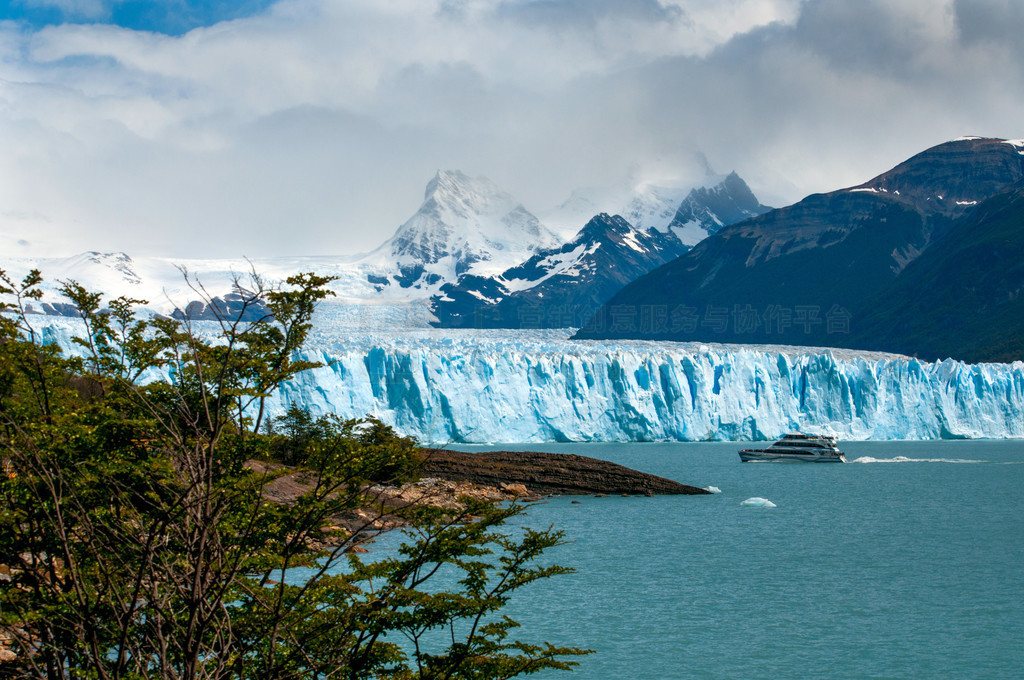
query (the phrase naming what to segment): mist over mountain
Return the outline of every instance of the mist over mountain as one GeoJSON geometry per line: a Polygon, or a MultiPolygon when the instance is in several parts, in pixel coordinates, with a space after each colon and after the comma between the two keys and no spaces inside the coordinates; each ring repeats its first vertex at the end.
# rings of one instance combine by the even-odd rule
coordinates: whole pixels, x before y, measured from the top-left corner
{"type": "Polygon", "coordinates": [[[430,303],[439,327],[543,328],[580,327],[611,296],[629,282],[662,264],[678,257],[724,224],[769,210],[758,202],[742,179],[733,173],[714,186],[694,188],[671,209],[666,202],[669,192],[645,190],[637,193],[627,205],[629,218],[619,215],[599,214],[588,221],[572,240],[560,246],[541,250],[523,263],[492,277],[466,275],[454,284],[445,285],[430,303]]]}
{"type": "Polygon", "coordinates": [[[761,204],[747,185],[736,173],[732,172],[719,183],[713,186],[694,188],[680,204],[671,220],[666,226],[667,230],[675,231],[684,242],[689,242],[685,234],[695,233],[700,241],[705,236],[715,233],[724,226],[768,212],[772,207],[761,204]]]}

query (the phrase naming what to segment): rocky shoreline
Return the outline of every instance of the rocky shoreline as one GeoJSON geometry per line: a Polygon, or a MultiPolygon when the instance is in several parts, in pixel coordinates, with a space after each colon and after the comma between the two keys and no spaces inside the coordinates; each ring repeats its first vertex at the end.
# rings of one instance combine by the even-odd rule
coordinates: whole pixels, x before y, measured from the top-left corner
{"type": "Polygon", "coordinates": [[[464,452],[441,449],[423,449],[426,456],[422,469],[423,476],[454,481],[462,481],[489,486],[516,484],[525,486],[532,495],[692,495],[708,494],[708,490],[683,484],[606,461],[572,454],[559,454],[529,451],[510,451],[464,452]]]}

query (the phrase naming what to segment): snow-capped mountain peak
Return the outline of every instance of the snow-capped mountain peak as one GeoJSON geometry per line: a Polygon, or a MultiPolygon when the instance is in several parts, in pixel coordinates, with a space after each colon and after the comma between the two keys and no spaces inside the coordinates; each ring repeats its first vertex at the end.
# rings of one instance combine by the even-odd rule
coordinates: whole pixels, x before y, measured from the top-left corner
{"type": "Polygon", "coordinates": [[[694,188],[679,205],[672,218],[665,223],[664,230],[673,232],[683,243],[692,246],[726,225],[735,223],[767,212],[770,208],[760,203],[746,184],[737,173],[732,172],[713,185],[694,188]]]}
{"type": "Polygon", "coordinates": [[[686,187],[670,187],[654,185],[640,185],[634,191],[631,199],[620,214],[638,229],[648,229],[655,228],[663,231],[674,217],[678,208],[689,192],[686,187]]]}
{"type": "Polygon", "coordinates": [[[427,184],[423,203],[417,212],[396,231],[395,235],[368,258],[379,262],[384,270],[374,280],[392,280],[404,287],[439,286],[469,272],[484,274],[497,273],[528,258],[538,249],[555,245],[559,240],[512,196],[485,177],[471,177],[458,170],[441,170],[427,184]]]}
{"type": "Polygon", "coordinates": [[[695,190],[718,186],[726,180],[727,176],[708,173],[696,178],[686,179],[672,178],[650,179],[638,179],[631,175],[612,186],[578,189],[573,192],[570,198],[555,208],[542,213],[543,222],[558,231],[571,232],[565,235],[570,239],[579,227],[593,216],[602,213],[622,216],[636,228],[644,230],[655,229],[665,232],[673,221],[680,206],[695,190]]]}
{"type": "Polygon", "coordinates": [[[517,204],[514,198],[486,177],[471,177],[459,170],[438,170],[434,177],[427,183],[424,194],[424,203],[428,205],[432,201],[439,206],[447,208],[462,216],[467,216],[472,213],[484,213],[503,209],[507,210],[517,204]]]}

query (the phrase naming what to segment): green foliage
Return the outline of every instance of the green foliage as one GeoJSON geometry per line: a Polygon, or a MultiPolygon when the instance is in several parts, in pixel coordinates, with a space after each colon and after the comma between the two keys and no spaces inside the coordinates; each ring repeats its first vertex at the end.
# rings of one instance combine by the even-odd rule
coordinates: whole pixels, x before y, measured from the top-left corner
{"type": "Polygon", "coordinates": [[[39,340],[24,303],[40,299],[38,271],[17,283],[0,275],[0,454],[8,472],[0,482],[0,625],[18,658],[0,665],[0,676],[51,678],[506,678],[548,668],[570,668],[577,650],[510,640],[515,624],[499,611],[518,588],[567,570],[535,563],[542,553],[562,540],[558,531],[502,532],[501,527],[522,509],[470,504],[460,513],[422,506],[392,510],[367,502],[374,485],[415,478],[419,455],[416,445],[376,420],[350,421],[293,411],[264,427],[266,401],[284,381],[315,364],[295,358],[308,334],[315,304],[325,296],[330,279],[305,273],[272,290],[254,276],[250,304],[264,298],[271,314],[256,321],[222,319],[217,334],[205,338],[187,321],[139,319],[134,310],[142,301],[122,298],[108,302],[71,281],[61,287],[82,313],[84,333],[76,342],[84,358],[67,357],[39,340]],[[395,557],[365,563],[349,551],[384,516],[409,523],[414,537],[395,557]],[[361,517],[362,525],[338,527],[339,517],[361,517]]]}
{"type": "Polygon", "coordinates": [[[419,447],[413,439],[397,435],[391,428],[372,416],[362,420],[345,420],[331,414],[314,419],[307,411],[292,405],[285,415],[268,424],[270,432],[281,434],[272,437],[268,453],[271,459],[287,465],[310,465],[317,467],[328,465],[356,466],[362,469],[366,482],[404,482],[416,479],[423,460],[419,447]]]}

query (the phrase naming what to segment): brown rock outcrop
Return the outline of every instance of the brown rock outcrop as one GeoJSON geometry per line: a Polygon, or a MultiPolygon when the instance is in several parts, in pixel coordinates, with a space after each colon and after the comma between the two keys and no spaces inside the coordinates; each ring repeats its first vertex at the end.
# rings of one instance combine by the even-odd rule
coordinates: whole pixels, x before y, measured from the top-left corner
{"type": "Polygon", "coordinates": [[[493,486],[521,484],[535,494],[589,495],[598,494],[662,495],[667,494],[708,494],[706,490],[634,470],[611,462],[570,454],[559,454],[525,451],[462,452],[437,449],[424,449],[425,457],[422,473],[425,477],[464,481],[493,486]]]}

